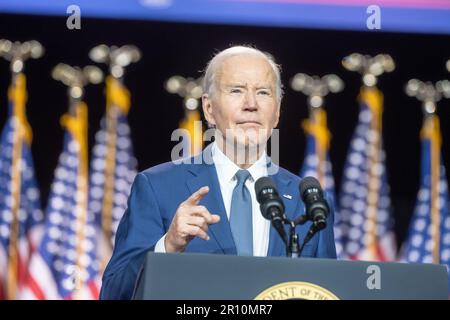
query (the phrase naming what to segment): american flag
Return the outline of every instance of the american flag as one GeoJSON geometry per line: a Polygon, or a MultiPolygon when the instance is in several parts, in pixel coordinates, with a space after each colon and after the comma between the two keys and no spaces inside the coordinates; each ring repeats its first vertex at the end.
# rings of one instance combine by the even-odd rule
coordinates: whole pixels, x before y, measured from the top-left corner
{"type": "Polygon", "coordinates": [[[3,130],[0,142],[0,299],[17,299],[23,289],[26,272],[31,254],[38,244],[41,233],[41,225],[43,218],[41,207],[39,190],[36,182],[33,162],[30,149],[31,145],[32,133],[25,114],[26,92],[26,79],[24,74],[15,74],[13,83],[9,90],[9,117],[3,130]]]}
{"type": "Polygon", "coordinates": [[[421,174],[421,185],[418,193],[415,207],[409,230],[409,234],[403,249],[402,260],[409,262],[431,263],[444,264],[450,267],[450,208],[448,188],[445,171],[442,161],[441,150],[441,141],[438,116],[433,114],[426,116],[422,130],[422,151],[421,174]]]}
{"type": "Polygon", "coordinates": [[[306,134],[306,146],[305,159],[302,167],[300,171],[300,177],[312,176],[319,180],[328,196],[331,206],[334,207],[335,221],[335,238],[337,254],[338,258],[343,258],[343,247],[341,230],[337,228],[339,220],[339,211],[336,205],[335,187],[331,162],[329,156],[329,152],[330,134],[327,127],[326,111],[321,108],[313,108],[310,113],[310,119],[303,122],[303,127],[306,134]]]}
{"type": "Polygon", "coordinates": [[[107,106],[105,115],[101,121],[101,128],[96,134],[96,140],[92,155],[89,196],[89,212],[95,216],[97,228],[100,229],[98,243],[99,256],[101,259],[101,269],[103,269],[110,258],[118,225],[127,205],[127,201],[131,186],[137,171],[137,162],[134,156],[127,116],[130,106],[130,100],[129,93],[122,83],[110,76],[106,79],[107,106]]]}
{"type": "Polygon", "coordinates": [[[27,289],[22,298],[29,299],[98,299],[100,279],[99,266],[96,254],[96,233],[94,216],[88,213],[87,206],[88,187],[87,160],[87,107],[84,103],[80,102],[73,106],[73,112],[64,116],[61,121],[66,130],[63,150],[60,156],[50,194],[46,211],[45,224],[45,233],[38,249],[31,259],[27,281],[27,289]]]}
{"type": "Polygon", "coordinates": [[[345,238],[345,254],[349,259],[376,261],[390,261],[395,259],[396,251],[395,236],[393,230],[393,220],[390,213],[390,201],[385,164],[385,155],[382,145],[381,123],[382,125],[383,98],[381,93],[376,87],[362,87],[360,94],[360,110],[358,123],[350,144],[343,176],[339,202],[341,220],[338,226],[345,238]]]}

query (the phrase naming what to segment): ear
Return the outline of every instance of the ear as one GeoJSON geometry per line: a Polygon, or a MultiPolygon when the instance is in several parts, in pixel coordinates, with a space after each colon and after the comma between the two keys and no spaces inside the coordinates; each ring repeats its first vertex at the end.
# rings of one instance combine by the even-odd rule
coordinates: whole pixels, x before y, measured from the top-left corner
{"type": "Polygon", "coordinates": [[[205,118],[209,124],[216,125],[216,123],[212,114],[212,107],[211,100],[208,94],[203,94],[202,97],[202,107],[205,118]]]}

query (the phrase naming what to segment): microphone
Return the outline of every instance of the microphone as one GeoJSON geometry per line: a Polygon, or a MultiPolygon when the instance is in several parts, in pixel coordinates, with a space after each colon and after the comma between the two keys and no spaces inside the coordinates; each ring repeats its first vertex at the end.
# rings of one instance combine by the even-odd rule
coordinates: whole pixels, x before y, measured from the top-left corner
{"type": "Polygon", "coordinates": [[[299,188],[301,197],[305,205],[306,216],[313,222],[314,229],[314,233],[321,230],[325,228],[327,224],[327,219],[329,212],[329,206],[323,195],[323,192],[319,182],[314,177],[308,176],[303,179],[300,183],[299,188]]]}
{"type": "Polygon", "coordinates": [[[306,219],[303,221],[310,220],[313,222],[304,239],[301,247],[299,251],[299,256],[300,256],[305,246],[312,238],[317,232],[325,228],[327,223],[326,220],[329,213],[329,206],[327,202],[324,198],[322,189],[318,180],[313,177],[309,176],[303,179],[299,184],[300,196],[305,205],[305,211],[306,219]]]}
{"type": "Polygon", "coordinates": [[[260,205],[260,210],[264,218],[271,221],[273,226],[287,245],[287,241],[288,242],[284,226],[285,221],[287,221],[287,217],[284,213],[285,208],[283,202],[279,196],[276,188],[274,183],[271,178],[267,177],[260,177],[255,183],[255,192],[257,200],[260,205]]]}

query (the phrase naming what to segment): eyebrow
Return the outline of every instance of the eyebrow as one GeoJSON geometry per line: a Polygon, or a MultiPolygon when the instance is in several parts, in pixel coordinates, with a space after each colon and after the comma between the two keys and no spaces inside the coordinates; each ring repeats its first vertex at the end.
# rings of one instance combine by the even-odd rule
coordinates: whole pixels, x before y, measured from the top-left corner
{"type": "Polygon", "coordinates": [[[228,88],[232,87],[245,88],[246,86],[245,84],[239,83],[229,83],[231,84],[227,84],[224,86],[228,88]]]}
{"type": "MultiPolygon", "coordinates": [[[[230,88],[246,88],[246,86],[245,84],[237,83],[233,83],[229,84],[226,84],[225,87],[230,88]]],[[[267,90],[271,90],[273,89],[269,86],[265,86],[264,85],[256,87],[257,90],[265,89],[267,90]]]]}

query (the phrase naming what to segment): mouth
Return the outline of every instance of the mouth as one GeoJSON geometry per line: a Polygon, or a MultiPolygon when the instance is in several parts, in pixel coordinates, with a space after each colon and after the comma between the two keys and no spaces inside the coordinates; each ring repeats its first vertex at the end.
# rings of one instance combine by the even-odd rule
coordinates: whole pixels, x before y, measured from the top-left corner
{"type": "Polygon", "coordinates": [[[257,121],[240,121],[236,123],[238,124],[236,125],[243,126],[261,126],[261,123],[257,121]]]}

